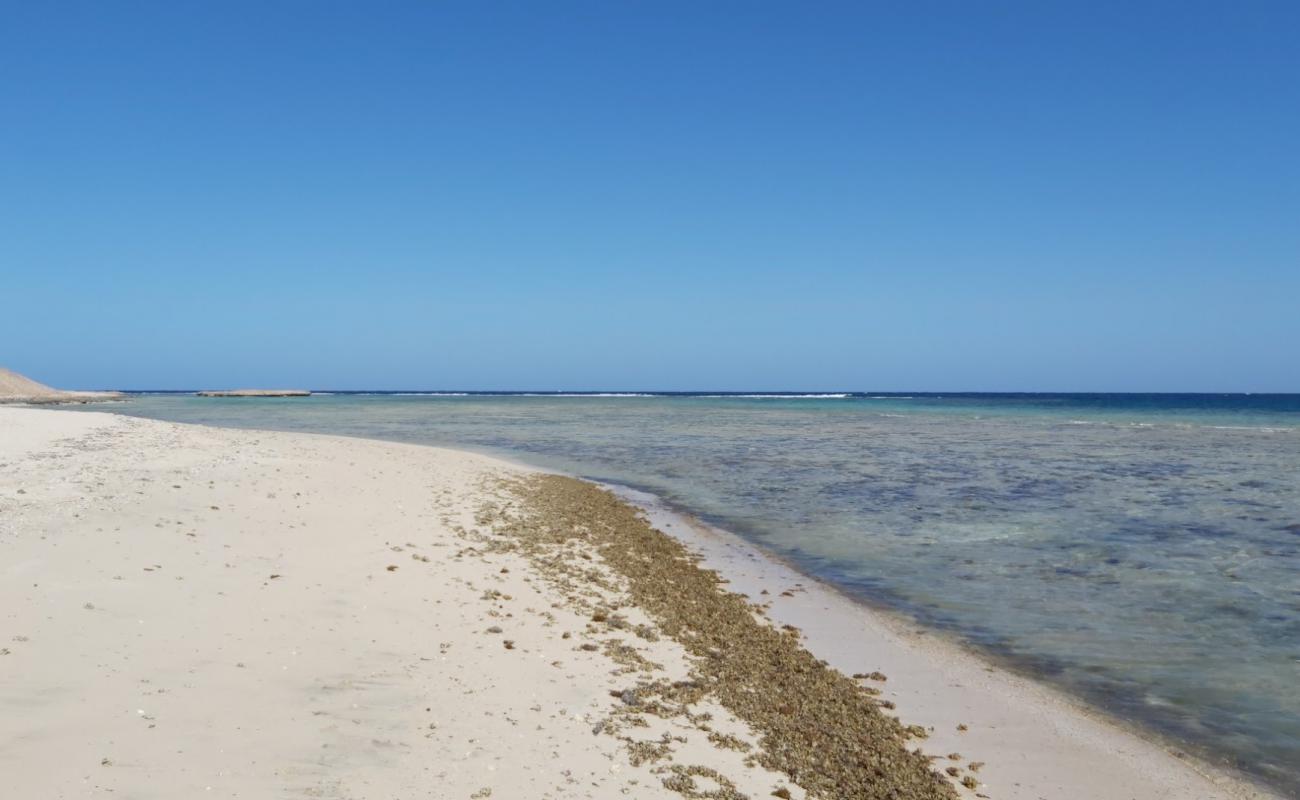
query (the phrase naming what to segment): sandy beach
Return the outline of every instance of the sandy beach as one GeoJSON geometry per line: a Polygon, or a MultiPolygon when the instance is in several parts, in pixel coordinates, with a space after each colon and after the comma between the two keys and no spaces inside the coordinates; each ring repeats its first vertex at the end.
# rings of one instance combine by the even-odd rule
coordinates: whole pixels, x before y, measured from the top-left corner
{"type": "Polygon", "coordinates": [[[339,437],[219,429],[91,413],[0,407],[0,773],[12,797],[264,798],[858,797],[1145,800],[1273,797],[1104,720],[1065,697],[1002,671],[913,625],[863,607],[719,531],[656,508],[648,516],[591,484],[468,452],[339,437]]]}

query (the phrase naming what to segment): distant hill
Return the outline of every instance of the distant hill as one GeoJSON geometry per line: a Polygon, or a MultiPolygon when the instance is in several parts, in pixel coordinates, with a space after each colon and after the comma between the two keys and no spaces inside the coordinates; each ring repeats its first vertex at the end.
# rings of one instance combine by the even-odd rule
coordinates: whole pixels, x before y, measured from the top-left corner
{"type": "Polygon", "coordinates": [[[65,391],[55,389],[0,366],[0,403],[80,403],[119,399],[124,396],[118,392],[87,392],[65,391]]]}
{"type": "Polygon", "coordinates": [[[57,393],[57,390],[4,368],[0,368],[0,397],[11,396],[34,396],[57,393]]]}

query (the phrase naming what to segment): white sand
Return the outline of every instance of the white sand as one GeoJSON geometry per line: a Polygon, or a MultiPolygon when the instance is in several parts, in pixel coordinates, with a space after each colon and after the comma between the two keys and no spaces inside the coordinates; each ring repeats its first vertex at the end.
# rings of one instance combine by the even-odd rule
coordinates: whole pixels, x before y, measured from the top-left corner
{"type": "MultiPolygon", "coordinates": [[[[648,767],[631,768],[622,741],[592,732],[627,682],[603,653],[583,651],[585,620],[566,609],[521,556],[457,554],[469,545],[450,526],[472,526],[483,477],[522,468],[454,451],[341,438],[210,429],[101,414],[0,407],[0,660],[0,796],[27,799],[108,796],[139,798],[468,798],[489,788],[495,798],[674,797],[648,767]],[[489,588],[513,599],[482,599],[489,588]]],[[[779,776],[743,767],[740,756],[698,738],[679,747],[682,763],[714,765],[755,797],[768,796],[779,776]]],[[[647,655],[684,675],[681,649],[667,640],[645,645],[647,655]]],[[[722,730],[739,725],[716,708],[722,730]]]]}
{"type": "MultiPolygon", "coordinates": [[[[484,479],[527,468],[457,451],[321,436],[224,430],[94,414],[0,407],[0,796],[18,798],[128,797],[353,798],[493,798],[673,797],[649,764],[634,768],[620,739],[592,731],[620,701],[609,695],[629,682],[606,655],[579,648],[602,640],[522,556],[475,551],[474,514],[485,497],[484,479]]],[[[915,635],[741,547],[698,531],[671,529],[705,545],[743,592],[771,591],[774,617],[804,626],[813,650],[847,671],[881,669],[904,721],[935,726],[926,751],[984,761],[982,792],[996,798],[1237,798],[1251,795],[1102,722],[1030,683],[985,669],[980,661],[915,635]],[[780,599],[779,591],[798,579],[810,590],[780,599]]],[[[676,735],[674,762],[715,767],[756,799],[785,781],[702,739],[696,731],[667,720],[637,738],[676,735]]],[[[638,642],[639,650],[671,673],[685,674],[685,659],[675,642],[638,642]]],[[[714,706],[714,728],[752,740],[744,725],[714,706]]]]}

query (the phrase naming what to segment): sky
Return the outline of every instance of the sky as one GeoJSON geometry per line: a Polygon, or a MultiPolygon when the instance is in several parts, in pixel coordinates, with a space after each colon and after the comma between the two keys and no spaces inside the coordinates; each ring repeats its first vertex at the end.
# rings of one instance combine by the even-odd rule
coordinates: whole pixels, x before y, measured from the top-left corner
{"type": "Polygon", "coordinates": [[[1300,391],[1300,3],[1288,2],[960,2],[328,2],[0,2],[0,364],[62,388],[204,388],[277,385],[343,389],[1125,391],[1300,391]]]}

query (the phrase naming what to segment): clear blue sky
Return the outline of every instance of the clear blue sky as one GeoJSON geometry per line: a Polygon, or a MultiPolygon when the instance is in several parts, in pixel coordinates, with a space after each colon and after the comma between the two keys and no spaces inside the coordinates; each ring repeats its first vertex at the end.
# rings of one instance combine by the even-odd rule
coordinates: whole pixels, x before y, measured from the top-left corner
{"type": "Polygon", "coordinates": [[[1300,3],[1290,2],[713,2],[167,2],[0,2],[0,364],[65,387],[204,387],[281,384],[327,388],[736,389],[1300,391],[1300,3]]]}

